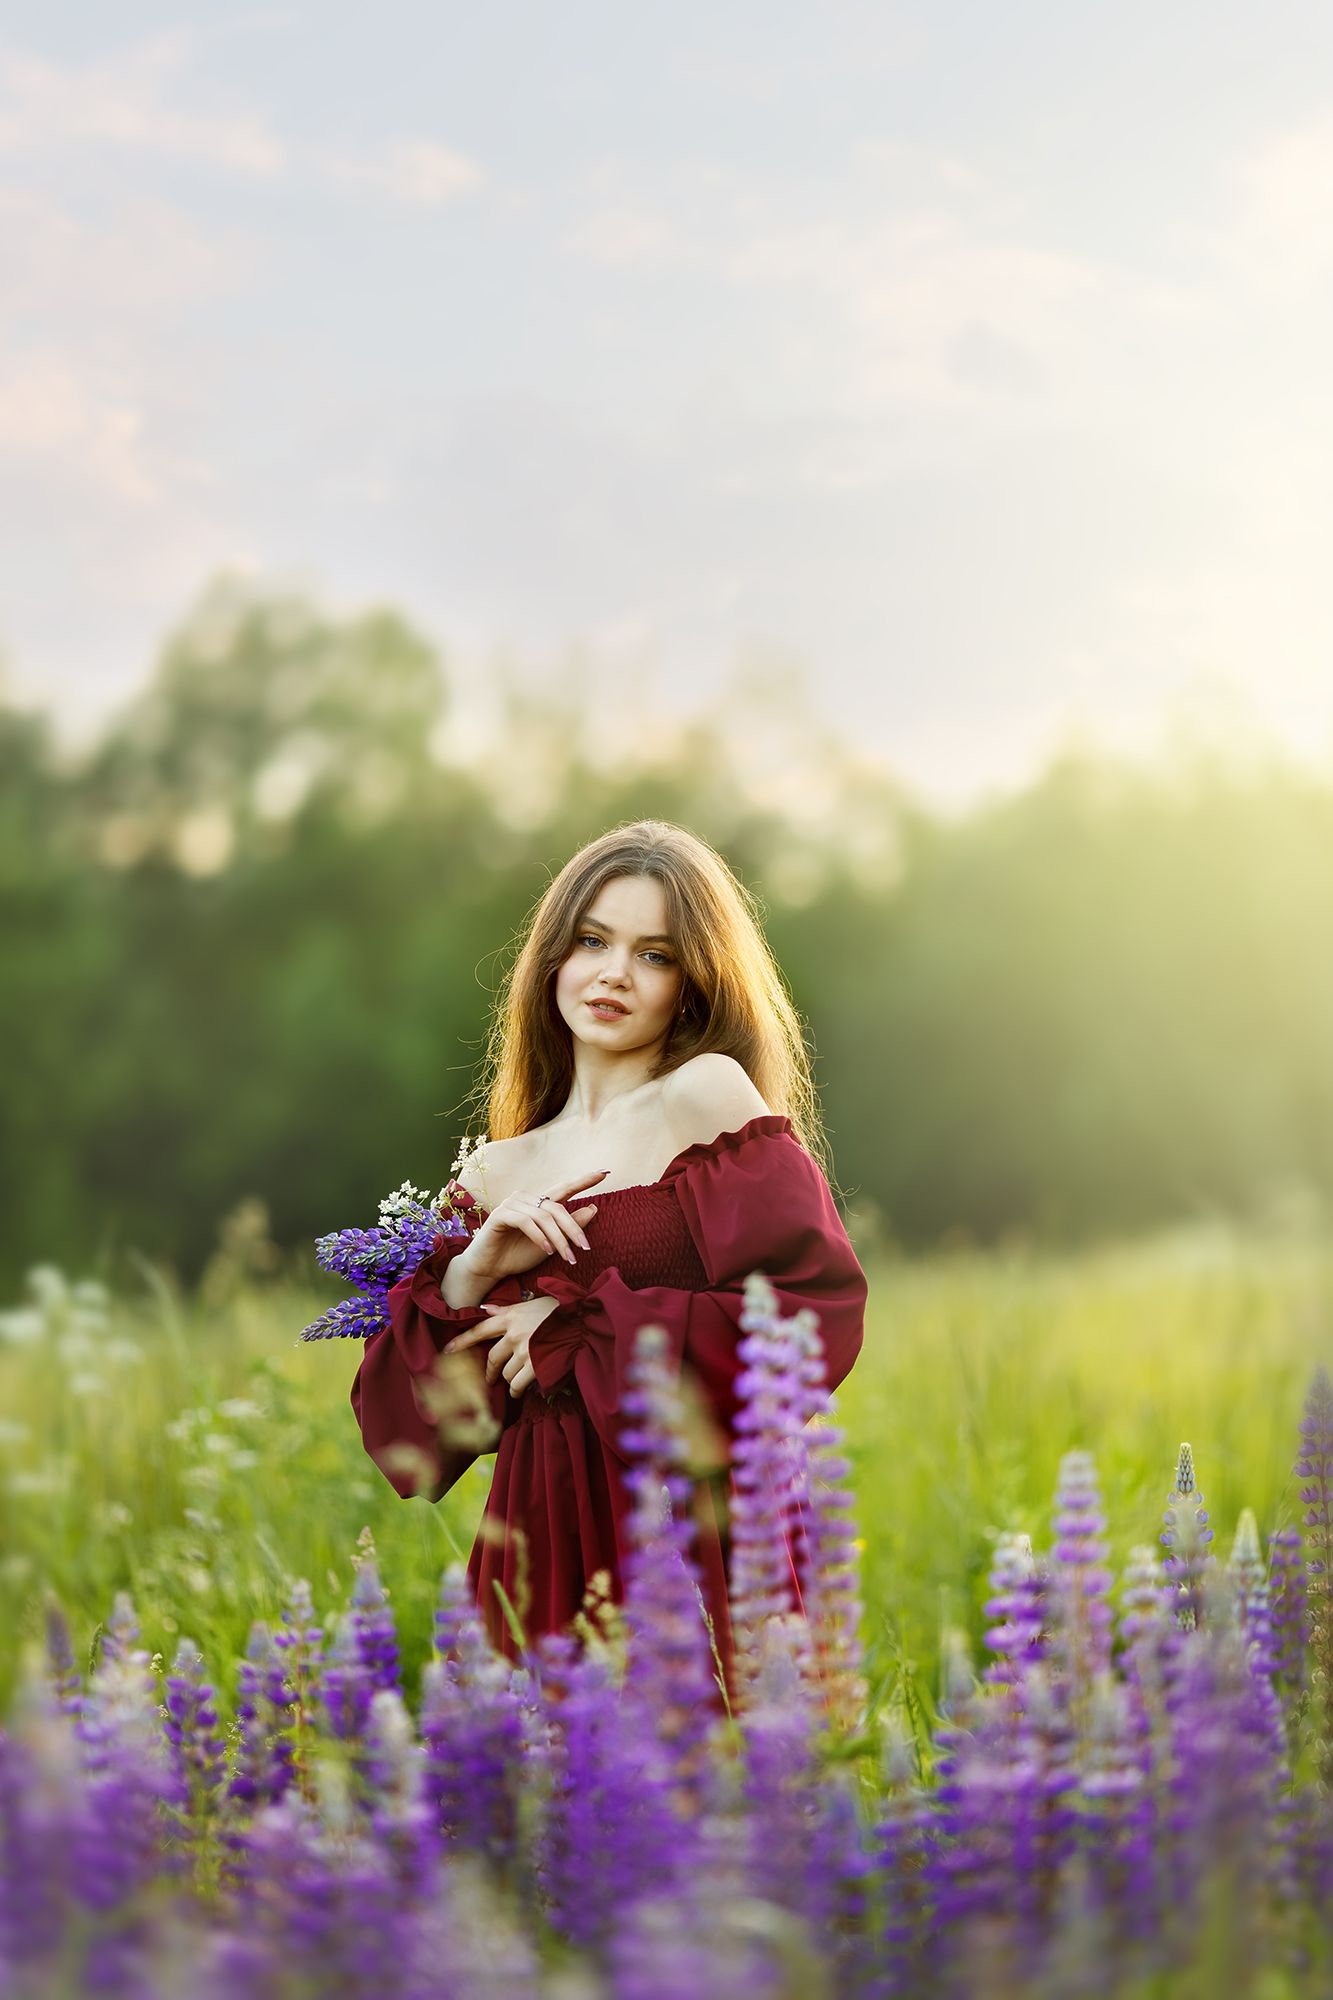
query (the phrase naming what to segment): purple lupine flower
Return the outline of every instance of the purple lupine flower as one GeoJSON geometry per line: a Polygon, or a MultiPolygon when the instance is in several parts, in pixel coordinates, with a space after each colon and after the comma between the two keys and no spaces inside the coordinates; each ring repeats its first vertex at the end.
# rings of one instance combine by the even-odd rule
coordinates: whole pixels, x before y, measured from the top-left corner
{"type": "Polygon", "coordinates": [[[421,1732],[424,1745],[424,1792],[437,1838],[452,1852],[476,1854],[501,1871],[511,1867],[517,1855],[526,1732],[521,1691],[522,1673],[492,1648],[459,1566],[452,1566],[443,1578],[436,1627],[437,1642],[448,1648],[448,1657],[429,1661],[422,1675],[421,1732]]]}
{"type": "Polygon", "coordinates": [[[1014,1935],[1013,1948],[1018,1961],[1031,1970],[1040,1962],[1060,1885],[1076,1859],[1080,1828],[1076,1792],[1086,1715],[1072,1697],[1071,1683],[1051,1660],[1029,1667],[1020,1685],[1021,1721],[1016,1729],[1006,1717],[1002,1701],[983,1704],[983,1726],[978,1730],[975,1754],[982,1760],[979,1812],[984,1812],[987,1796],[1008,1770],[1013,1794],[1000,1800],[998,1816],[1012,1858],[1014,1935]]]}
{"type": "Polygon", "coordinates": [[[638,1768],[636,1747],[609,1663],[598,1652],[581,1652],[571,1636],[546,1634],[536,1647],[537,1670],[548,1688],[553,1727],[549,1797],[539,1836],[538,1873],[549,1919],[558,1934],[582,1950],[598,1949],[624,1917],[636,1886],[642,1894],[642,1856],[633,1843],[638,1768]]]}
{"type": "Polygon", "coordinates": [[[1093,1683],[1085,1751],[1075,1805],[1078,1821],[1077,1844],[1089,1873],[1089,1904],[1100,1921],[1104,1952],[1097,1963],[1104,1976],[1126,1980],[1147,1976],[1161,1921],[1161,1898],[1157,1863],[1159,1802],[1143,1750],[1151,1727],[1143,1711],[1143,1696],[1136,1681],[1118,1682],[1106,1671],[1093,1683]]]}
{"type": "Polygon", "coordinates": [[[399,1690],[399,1651],[396,1628],[387,1593],[380,1579],[372,1545],[359,1559],[350,1604],[350,1628],[375,1689],[399,1690]]]}
{"type": "Polygon", "coordinates": [[[132,1658],[146,1671],[150,1671],[149,1654],[142,1648],[140,1629],[132,1599],[126,1591],[118,1591],[114,1597],[113,1608],[101,1632],[98,1654],[99,1665],[132,1658]]]}
{"type": "Polygon", "coordinates": [[[874,1865],[872,1838],[860,1811],[857,1781],[849,1769],[835,1765],[828,1769],[816,1792],[814,1822],[811,1832],[808,1901],[810,1933],[827,1970],[831,1991],[849,1994],[865,1992],[874,1972],[875,1949],[868,1921],[874,1865]]]}
{"type": "Polygon", "coordinates": [[[62,1607],[53,1594],[48,1594],[45,1607],[46,1650],[48,1678],[52,1692],[61,1711],[70,1715],[78,1715],[82,1700],[81,1680],[75,1663],[69,1624],[62,1607]]]}
{"type": "Polygon", "coordinates": [[[1274,1744],[1271,1722],[1245,1655],[1243,1638],[1232,1619],[1217,1616],[1182,1634],[1177,1673],[1167,1695],[1174,1766],[1170,1784],[1170,1830],[1160,1852],[1169,1885],[1172,1948],[1182,1952],[1195,1934],[1206,1883],[1218,1869],[1256,1892],[1237,1899],[1229,1951],[1237,1961],[1229,1967],[1243,1991],[1247,1976],[1246,1955],[1256,1949],[1276,1881],[1286,1866],[1278,1801],[1284,1777],[1284,1763],[1274,1744]]]}
{"type": "MultiPolygon", "coordinates": [[[[396,1282],[403,1273],[406,1253],[413,1236],[410,1225],[405,1229],[375,1227],[364,1228],[348,1227],[317,1238],[315,1245],[316,1262],[325,1270],[368,1289],[384,1289],[385,1281],[396,1282]]],[[[425,1254],[439,1239],[439,1222],[436,1218],[424,1236],[421,1254],[425,1254]]]]}
{"type": "Polygon", "coordinates": [[[1109,1596],[1112,1577],[1106,1561],[1105,1522],[1093,1458],[1085,1450],[1069,1451],[1061,1458],[1055,1500],[1054,1539],[1048,1589],[1050,1624],[1049,1652],[1053,1669],[1076,1716],[1082,1716],[1093,1681],[1110,1667],[1112,1614],[1109,1596]]]}
{"type": "Polygon", "coordinates": [[[806,1671],[828,1722],[848,1733],[862,1726],[866,1697],[860,1640],[859,1542],[850,1487],[851,1466],[844,1450],[845,1432],[836,1424],[836,1408],[827,1386],[827,1364],[815,1313],[803,1307],[790,1321],[798,1348],[797,1380],[802,1390],[801,1416],[805,1429],[805,1479],[796,1482],[793,1513],[793,1543],[800,1590],[811,1634],[806,1671]]]}
{"type": "Polygon", "coordinates": [[[1315,1719],[1320,1780],[1326,1788],[1333,1786],[1333,1382],[1321,1364],[1312,1379],[1299,1427],[1302,1441],[1294,1475],[1306,1483],[1300,1488],[1304,1512],[1307,1588],[1306,1610],[1312,1687],[1318,1697],[1319,1712],[1315,1719]]]}
{"type": "Polygon", "coordinates": [[[346,1338],[367,1340],[390,1323],[382,1291],[358,1288],[352,1295],[330,1307],[302,1330],[300,1337],[303,1341],[311,1341],[346,1338]]]}
{"type": "MultiPolygon", "coordinates": [[[[988,1706],[974,1677],[964,1634],[951,1626],[943,1632],[941,1719],[936,1731],[935,1809],[925,1830],[926,1851],[922,1879],[933,1910],[932,1973],[944,1991],[968,1991],[977,1932],[983,1932],[1008,1967],[1020,1948],[1019,1932],[1027,1916],[1012,1909],[1019,1854],[1031,1844],[1029,1834],[1035,1811],[1034,1784],[1038,1774],[1003,1690],[995,1692],[988,1706]]],[[[1032,1703],[1042,1668],[1030,1669],[1026,1699],[1032,1703]]]]}
{"type": "Polygon", "coordinates": [[[814,1709],[803,1697],[800,1661],[777,1620],[769,1619],[759,1633],[757,1668],[741,1720],[743,1735],[743,1795],[745,1807],[748,1871],[751,1893],[809,1919],[812,1882],[812,1845],[818,1798],[818,1765],[814,1709]]]}
{"type": "Polygon", "coordinates": [[[903,2000],[926,1985],[926,1952],[932,1928],[932,1904],[926,1868],[933,1821],[933,1800],[920,1781],[916,1742],[900,1711],[895,1708],[886,1719],[882,1786],[872,1841],[875,1870],[872,1881],[877,1911],[875,1937],[878,1983],[870,1989],[888,2000],[903,2000]]]}
{"type": "Polygon", "coordinates": [[[1140,1544],[1131,1547],[1123,1574],[1119,1631],[1123,1649],[1122,1660],[1126,1678],[1142,1687],[1149,1697],[1156,1700],[1169,1669],[1165,1662],[1181,1629],[1175,1618],[1176,1586],[1165,1579],[1162,1559],[1153,1546],[1140,1544]]]}
{"type": "Polygon", "coordinates": [[[1269,1601],[1273,1643],[1275,1684],[1286,1714],[1290,1717],[1305,1686],[1306,1672],[1307,1592],[1303,1561],[1303,1547],[1300,1529],[1292,1526],[1275,1530],[1269,1537],[1269,1601]]]}
{"type": "Polygon", "coordinates": [[[36,1985],[38,1969],[57,1952],[68,1924],[71,1893],[68,1875],[70,1828],[78,1812],[78,1746],[70,1727],[70,1714],[52,1702],[48,1688],[23,1684],[12,1733],[0,1732],[0,1991],[21,1993],[36,1985]]]}
{"type": "Polygon", "coordinates": [[[1278,1667],[1270,1607],[1269,1591],[1258,1535],[1257,1522],[1251,1508],[1242,1509],[1226,1574],[1232,1591],[1235,1621],[1243,1639],[1258,1694],[1273,1730],[1275,1755],[1286,1757],[1286,1721],[1274,1679],[1278,1667]]]}
{"type": "Polygon", "coordinates": [[[197,1826],[207,1817],[224,1776],[225,1746],[219,1728],[215,1695],[206,1675],[203,1658],[195,1642],[187,1637],[181,1637],[171,1672],[165,1676],[164,1701],[165,1712],[164,1731],[186,1799],[186,1815],[197,1826]]]}
{"type": "Polygon", "coordinates": [[[517,1907],[503,1888],[492,1881],[483,1865],[470,1858],[452,1858],[438,1865],[412,1912],[410,1923],[399,1926],[400,1953],[393,1976],[394,2000],[484,2000],[534,2000],[534,1996],[551,1990],[523,1909],[517,1907]]]}
{"type": "Polygon", "coordinates": [[[1045,1658],[1046,1580],[1035,1560],[1029,1535],[1004,1530],[998,1536],[990,1574],[988,1596],[984,1606],[985,1615],[997,1621],[984,1635],[987,1648],[998,1657],[984,1669],[983,1679],[988,1685],[1016,1687],[1029,1667],[1045,1658]]]}
{"type": "Polygon", "coordinates": [[[282,1660],[284,1678],[294,1697],[292,1720],[294,1774],[304,1794],[309,1796],[313,1787],[306,1753],[312,1733],[318,1726],[318,1705],[324,1665],[324,1631],[316,1620],[311,1589],[307,1579],[299,1579],[292,1587],[281,1617],[281,1627],[274,1632],[274,1643],[282,1660]]]}
{"type": "Polygon", "coordinates": [[[1173,1552],[1164,1557],[1164,1566],[1175,1589],[1175,1614],[1184,1629],[1195,1629],[1204,1615],[1203,1576],[1215,1561],[1206,1546],[1214,1539],[1204,1504],[1204,1494],[1196,1487],[1191,1446],[1187,1442],[1180,1445],[1175,1482],[1164,1515],[1165,1526],[1159,1540],[1173,1552]]]}
{"type": "Polygon", "coordinates": [[[153,1684],[132,1647],[121,1657],[104,1662],[91,1677],[76,1729],[82,1770],[78,1807],[69,1830],[66,1864],[69,1881],[82,1906],[104,1918],[117,1912],[127,1921],[135,1903],[159,1876],[184,1867],[185,1857],[166,1848],[167,1813],[178,1816],[189,1808],[191,1794],[158,1711],[153,1684]]]}
{"type": "Polygon", "coordinates": [[[236,1914],[252,1937],[268,1946],[283,1973],[283,1992],[336,1993],[340,2000],[379,2000],[393,1981],[403,1950],[404,1897],[389,1856],[354,1826],[331,1825],[297,1793],[289,1792],[285,1799],[258,1812],[243,1832],[246,1857],[236,1914]]]}
{"type": "Polygon", "coordinates": [[[293,1782],[295,1750],[291,1734],[292,1714],[298,1699],[286,1680],[283,1657],[266,1623],[257,1620],[252,1623],[245,1658],[239,1669],[237,1715],[239,1738],[235,1767],[228,1789],[229,1797],[251,1807],[278,1801],[293,1782]]]}
{"type": "Polygon", "coordinates": [[[476,1602],[470,1584],[466,1567],[460,1563],[452,1563],[443,1571],[434,1619],[434,1640],[436,1653],[448,1680],[455,1683],[466,1671],[468,1663],[479,1657],[486,1642],[476,1602]]]}
{"type": "Polygon", "coordinates": [[[778,2000],[797,1991],[826,1990],[804,1929],[790,1914],[719,1897],[709,1877],[695,1877],[681,1894],[644,1897],[622,1914],[609,1941],[607,1956],[610,1986],[616,2000],[697,2000],[700,1995],[726,1995],[728,2000],[778,2000]]]}
{"type": "Polygon", "coordinates": [[[668,1373],[666,1335],[660,1327],[643,1326],[637,1336],[622,1406],[628,1421],[621,1431],[621,1448],[631,1463],[626,1482],[633,1500],[624,1573],[624,1613],[629,1645],[623,1698],[638,1708],[645,1785],[664,1785],[684,1818],[697,1818],[708,1787],[710,1761],[707,1748],[713,1722],[720,1709],[699,1572],[691,1554],[690,1484],[683,1471],[687,1453],[684,1412],[679,1388],[668,1373]]]}
{"type": "Polygon", "coordinates": [[[752,1680],[758,1671],[763,1627],[780,1618],[789,1642],[800,1648],[806,1636],[793,1617],[795,1582],[788,1533],[803,1467],[803,1389],[799,1377],[799,1352],[789,1323],[778,1317],[774,1290],[760,1272],[748,1276],[740,1322],[743,1335],[737,1350],[742,1366],[734,1384],[739,1406],[734,1420],[729,1597],[740,1679],[752,1680]]]}
{"type": "Polygon", "coordinates": [[[367,1736],[366,1777],[371,1799],[371,1824],[381,1851],[389,1857],[401,1891],[411,1899],[423,1894],[439,1848],[433,1830],[433,1816],[424,1785],[424,1749],[415,1737],[412,1722],[397,1690],[380,1687],[373,1694],[367,1736]]]}
{"type": "Polygon", "coordinates": [[[366,1661],[350,1611],[337,1620],[331,1645],[324,1663],[319,1694],[321,1725],[335,1741],[354,1747],[363,1743],[369,1719],[371,1698],[376,1688],[372,1672],[366,1661]]]}

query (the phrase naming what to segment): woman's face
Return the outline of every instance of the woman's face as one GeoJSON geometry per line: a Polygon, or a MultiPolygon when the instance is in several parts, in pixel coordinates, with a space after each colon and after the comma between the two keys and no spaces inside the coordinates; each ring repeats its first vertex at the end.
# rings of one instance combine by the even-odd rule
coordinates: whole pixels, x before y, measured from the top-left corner
{"type": "Polygon", "coordinates": [[[614,877],[602,885],[581,915],[570,954],[557,972],[556,1000],[559,1011],[577,1041],[614,1052],[644,1049],[664,1038],[674,1017],[683,977],[669,929],[662,885],[652,876],[614,877]],[[601,1012],[594,1003],[603,998],[619,1005],[601,1012]]]}

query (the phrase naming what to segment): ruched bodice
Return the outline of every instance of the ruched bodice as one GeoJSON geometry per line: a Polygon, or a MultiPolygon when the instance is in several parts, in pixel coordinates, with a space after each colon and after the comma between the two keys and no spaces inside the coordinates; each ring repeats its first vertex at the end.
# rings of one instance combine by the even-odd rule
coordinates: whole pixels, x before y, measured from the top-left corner
{"type": "Polygon", "coordinates": [[[590,1249],[573,1242],[574,1262],[569,1262],[556,1250],[524,1276],[524,1283],[535,1290],[537,1279],[558,1273],[586,1285],[607,1268],[617,1268],[627,1286],[637,1289],[659,1284],[692,1291],[707,1288],[707,1275],[684,1219],[673,1180],[609,1190],[606,1194],[589,1193],[582,1202],[596,1202],[598,1211],[587,1231],[590,1249]]]}

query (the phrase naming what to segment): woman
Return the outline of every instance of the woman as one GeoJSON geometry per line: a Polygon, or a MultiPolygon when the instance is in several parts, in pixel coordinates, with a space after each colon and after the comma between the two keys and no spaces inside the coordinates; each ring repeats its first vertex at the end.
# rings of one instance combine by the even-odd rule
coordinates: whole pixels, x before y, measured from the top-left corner
{"type": "Polygon", "coordinates": [[[647,819],[608,832],[574,855],[543,895],[506,982],[491,1031],[486,1099],[490,1137],[449,1185],[475,1226],[469,1238],[449,1238],[388,1296],[391,1325],[370,1337],[350,1396],[367,1449],[400,1493],[440,1497],[499,1432],[495,1473],[469,1569],[493,1642],[514,1656],[508,1609],[519,1606],[528,1639],[567,1625],[599,1570],[618,1600],[628,1504],[620,1439],[621,1396],[639,1327],[661,1325],[699,1420],[694,1445],[696,1552],[717,1647],[730,1675],[733,1653],[726,1593],[726,1447],[735,1411],[736,1352],[746,1275],[763,1270],[785,1315],[807,1305],[818,1314],[831,1387],[845,1377],[861,1346],[867,1286],[813,1149],[821,1144],[801,1029],[744,890],[714,850],[679,826],[647,819]],[[460,1371],[490,1400],[490,1430],[467,1429],[460,1371]]]}

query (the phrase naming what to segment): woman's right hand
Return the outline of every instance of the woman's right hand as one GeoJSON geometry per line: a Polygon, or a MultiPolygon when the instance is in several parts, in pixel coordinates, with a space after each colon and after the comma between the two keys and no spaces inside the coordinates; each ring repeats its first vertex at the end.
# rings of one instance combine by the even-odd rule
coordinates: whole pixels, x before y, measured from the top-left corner
{"type": "Polygon", "coordinates": [[[571,1209],[566,1205],[569,1197],[591,1186],[611,1171],[607,1169],[554,1183],[551,1188],[535,1195],[517,1191],[503,1198],[490,1213],[459,1260],[478,1279],[484,1279],[487,1289],[503,1278],[530,1270],[555,1252],[574,1262],[571,1244],[591,1248],[581,1226],[597,1214],[596,1203],[571,1209]]]}

